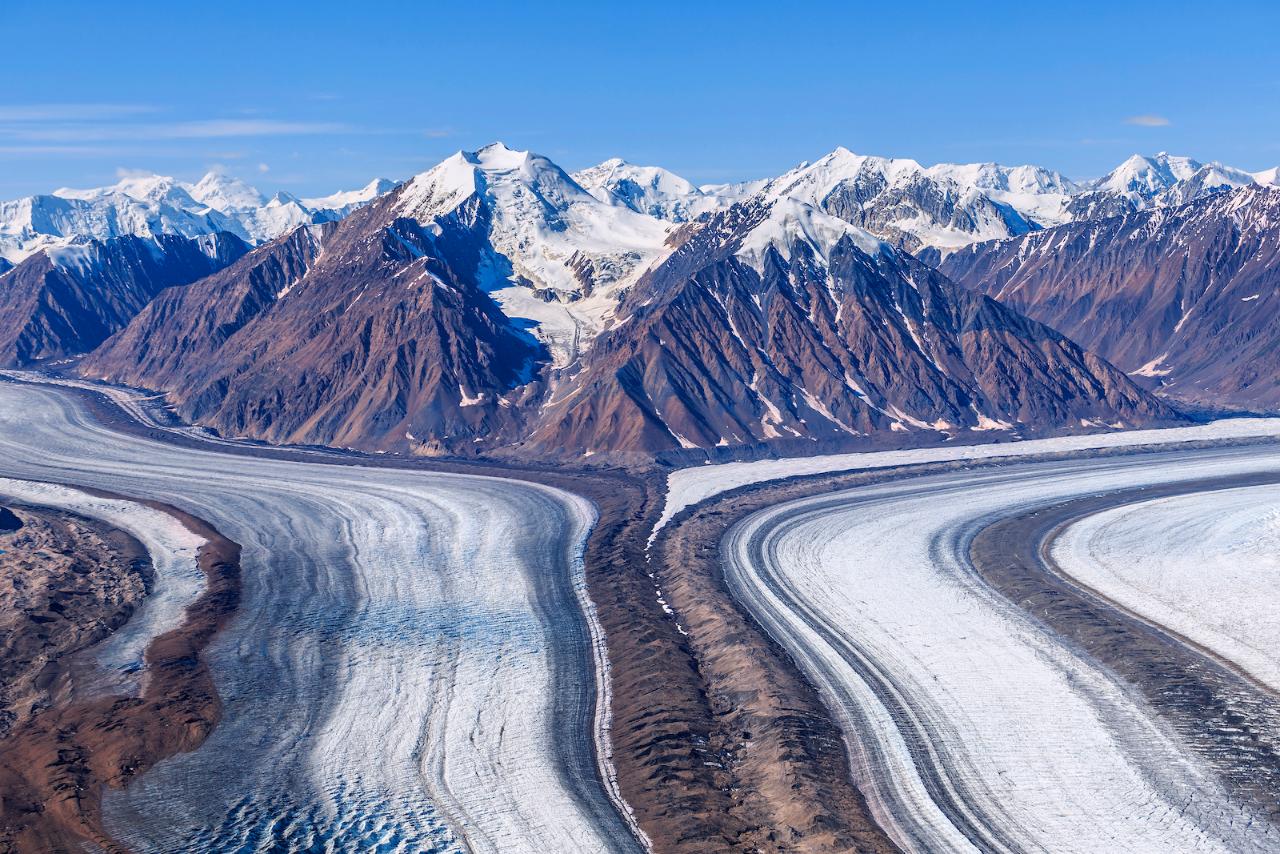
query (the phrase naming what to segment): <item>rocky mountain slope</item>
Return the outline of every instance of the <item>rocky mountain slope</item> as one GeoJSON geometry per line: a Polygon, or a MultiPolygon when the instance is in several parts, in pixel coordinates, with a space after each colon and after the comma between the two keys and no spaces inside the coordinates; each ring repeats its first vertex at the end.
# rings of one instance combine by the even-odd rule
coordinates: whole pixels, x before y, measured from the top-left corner
{"type": "Polygon", "coordinates": [[[1110,366],[1039,324],[961,288],[866,231],[800,202],[763,194],[679,226],[638,211],[624,199],[590,193],[546,158],[497,146],[456,155],[338,223],[301,229],[251,253],[214,277],[164,294],[82,365],[89,375],[166,391],[185,416],[236,436],[423,452],[520,452],[572,456],[789,442],[806,448],[901,431],[1035,430],[1168,420],[1175,415],[1110,366]]]}
{"type": "MultiPolygon", "coordinates": [[[[509,320],[476,282],[483,276],[468,228],[476,222],[436,221],[434,229],[397,215],[397,193],[334,224],[304,228],[257,249],[223,272],[188,287],[168,290],[81,366],[87,375],[166,391],[181,415],[231,434],[275,441],[434,452],[446,446],[459,454],[512,440],[523,421],[523,398],[541,387],[531,380],[547,352],[534,338],[509,320]]],[[[458,211],[461,221],[476,212],[458,211]]]]}
{"type": "Polygon", "coordinates": [[[145,238],[126,236],[51,249],[32,256],[0,276],[0,365],[16,365],[88,352],[124,325],[162,289],[205,278],[243,255],[250,247],[234,234],[220,232],[193,238],[168,235],[145,238]]]}
{"type": "Polygon", "coordinates": [[[1174,418],[1173,413],[1134,386],[1123,374],[1051,330],[988,299],[967,293],[918,261],[842,221],[794,201],[757,198],[738,204],[677,236],[678,249],[641,279],[621,304],[616,325],[602,335],[574,383],[545,406],[530,444],[545,450],[573,446],[590,452],[774,444],[803,448],[896,432],[931,431],[944,433],[1147,422],[1174,418]]]}
{"type": "Polygon", "coordinates": [[[1280,188],[1246,186],[1232,191],[1215,193],[1185,205],[1132,212],[1116,217],[1073,223],[1009,240],[975,244],[951,255],[941,264],[941,271],[966,286],[989,295],[1056,328],[1131,373],[1158,384],[1164,393],[1192,402],[1269,409],[1280,405],[1280,188]]]}

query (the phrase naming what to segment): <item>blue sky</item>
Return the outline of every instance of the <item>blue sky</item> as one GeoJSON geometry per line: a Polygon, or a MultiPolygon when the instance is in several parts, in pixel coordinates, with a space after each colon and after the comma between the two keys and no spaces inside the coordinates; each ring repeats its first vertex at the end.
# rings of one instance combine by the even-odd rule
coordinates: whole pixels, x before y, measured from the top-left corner
{"type": "Polygon", "coordinates": [[[571,170],[614,156],[666,166],[699,183],[761,177],[844,145],[858,152],[911,157],[923,162],[988,160],[1041,163],[1078,178],[1101,174],[1131,153],[1167,150],[1256,170],[1280,164],[1280,4],[1270,3],[841,3],[535,3],[317,2],[118,3],[2,0],[0,15],[0,199],[68,186],[111,184],[119,170],[148,169],[192,180],[214,165],[270,191],[284,189],[303,195],[363,185],[372,177],[405,178],[460,148],[473,149],[495,139],[544,153],[571,170]]]}

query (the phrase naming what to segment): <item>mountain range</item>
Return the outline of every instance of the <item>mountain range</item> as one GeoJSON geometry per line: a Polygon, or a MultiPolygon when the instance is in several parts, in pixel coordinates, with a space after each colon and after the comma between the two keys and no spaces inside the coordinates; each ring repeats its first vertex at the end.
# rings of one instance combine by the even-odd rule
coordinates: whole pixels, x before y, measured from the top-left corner
{"type": "Polygon", "coordinates": [[[1163,153],[1152,156],[1134,155],[1101,178],[1075,182],[1052,170],[1030,165],[1007,167],[995,163],[943,164],[925,167],[913,160],[859,155],[840,147],[817,161],[802,164],[780,176],[752,182],[698,187],[657,167],[634,167],[617,160],[574,174],[583,186],[601,198],[610,198],[643,213],[679,222],[716,207],[754,194],[798,199],[868,230],[906,250],[934,260],[969,243],[1015,236],[1060,224],[1185,203],[1220,191],[1253,185],[1280,186],[1277,168],[1255,173],[1163,153]]]}
{"type": "Polygon", "coordinates": [[[228,232],[253,245],[271,239],[302,225],[335,220],[390,189],[393,183],[377,178],[361,189],[313,199],[299,199],[283,191],[268,198],[244,181],[212,171],[193,184],[158,175],[129,174],[113,186],[84,190],[62,188],[45,195],[36,195],[0,203],[0,256],[10,266],[44,250],[127,236],[148,238],[163,235],[193,237],[228,232]]]}
{"type": "MultiPolygon", "coordinates": [[[[266,199],[243,183],[215,175],[189,186],[165,179],[128,179],[112,189],[38,197],[116,213],[85,221],[112,228],[39,232],[0,274],[0,309],[5,329],[31,328],[0,354],[11,365],[84,352],[83,374],[162,391],[184,417],[233,436],[418,453],[634,458],[717,448],[795,453],[887,441],[936,441],[967,435],[1015,435],[1173,422],[1182,417],[1165,397],[1209,405],[1271,399],[1238,395],[1248,358],[1200,395],[1152,382],[1174,359],[1195,361],[1174,344],[1156,367],[1132,361],[1149,351],[1116,343],[1126,330],[1075,299],[1073,311],[1057,310],[1062,239],[1088,246],[1072,268],[1074,294],[1102,294],[1098,282],[1132,260],[1119,247],[1150,242],[1152,256],[1233,254],[1223,241],[1188,244],[1176,227],[1155,236],[1153,223],[1252,229],[1255,260],[1236,274],[1262,291],[1273,275],[1275,172],[1257,174],[1165,155],[1132,158],[1101,179],[1077,183],[1047,169],[980,164],[935,166],[855,155],[844,149],[763,182],[699,187],[665,170],[612,160],[571,175],[545,157],[496,145],[454,156],[397,186],[384,182],[322,200],[266,199]],[[81,270],[77,294],[102,290],[106,312],[47,284],[81,270]],[[141,246],[174,270],[158,274],[121,260],[141,246]],[[1096,249],[1102,230],[1114,230],[1112,256],[1096,249]],[[1054,263],[1021,264],[1037,252],[1054,263]]],[[[1271,328],[1261,311],[1258,330],[1240,330],[1241,351],[1271,328]]],[[[1209,280],[1225,268],[1218,262],[1181,267],[1209,280]]],[[[1152,347],[1178,333],[1157,323],[1147,337],[1152,347]]],[[[1142,303],[1142,286],[1127,281],[1113,290],[1142,303]]],[[[1171,261],[1153,266],[1151,279],[1176,279],[1171,261]]]]}

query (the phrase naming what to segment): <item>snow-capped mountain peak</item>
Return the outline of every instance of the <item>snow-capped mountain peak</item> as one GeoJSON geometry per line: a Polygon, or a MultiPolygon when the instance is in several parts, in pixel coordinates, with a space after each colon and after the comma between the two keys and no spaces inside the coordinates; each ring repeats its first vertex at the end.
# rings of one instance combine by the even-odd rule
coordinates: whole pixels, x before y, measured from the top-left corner
{"type": "Polygon", "coordinates": [[[223,212],[261,207],[265,201],[263,194],[243,180],[229,176],[221,172],[211,171],[189,189],[190,195],[197,201],[209,207],[223,212]]]}
{"type": "Polygon", "coordinates": [[[170,177],[146,173],[130,173],[122,176],[116,184],[104,187],[87,189],[61,188],[53,191],[52,195],[64,199],[92,202],[120,197],[151,205],[166,205],[182,209],[194,209],[200,207],[190,193],[190,187],[170,177]]]}
{"type": "Polygon", "coordinates": [[[856,154],[842,145],[813,163],[805,163],[767,183],[763,189],[772,197],[793,197],[818,204],[839,187],[852,181],[873,182],[877,181],[896,182],[907,176],[917,175],[923,171],[919,163],[910,159],[898,159],[856,154]]]}
{"type": "Polygon", "coordinates": [[[1078,191],[1078,186],[1058,172],[1034,165],[1007,167],[994,162],[967,164],[939,164],[924,170],[932,176],[949,178],[961,186],[1017,194],[1066,194],[1078,191]]]}
{"type": "Polygon", "coordinates": [[[738,185],[738,190],[758,189],[770,198],[792,198],[802,201],[914,252],[925,246],[950,248],[976,241],[1024,233],[1036,226],[1003,196],[1019,197],[1030,194],[985,188],[979,184],[1022,188],[1029,183],[1055,184],[1053,173],[1016,173],[993,164],[921,166],[916,160],[860,155],[841,147],[810,164],[803,164],[775,179],[755,184],[738,185]]]}
{"type": "Polygon", "coordinates": [[[473,152],[461,151],[408,181],[396,205],[397,214],[441,227],[441,221],[459,211],[467,226],[484,229],[478,236],[480,284],[496,298],[510,316],[535,321],[539,337],[548,344],[559,365],[573,360],[580,346],[597,334],[616,307],[618,291],[634,280],[663,250],[671,224],[621,205],[599,200],[547,157],[495,143],[473,152]],[[471,209],[474,203],[483,215],[471,209]]]}
{"type": "Polygon", "coordinates": [[[1129,194],[1144,198],[1150,198],[1179,182],[1186,180],[1203,167],[1201,163],[1189,157],[1173,156],[1161,151],[1153,157],[1135,154],[1128,158],[1114,170],[1093,184],[1092,189],[1121,194],[1129,194]]]}
{"type": "Polygon", "coordinates": [[[402,214],[427,222],[450,213],[470,197],[478,197],[487,207],[492,220],[489,238],[535,286],[573,293],[582,288],[581,275],[569,270],[570,257],[580,253],[596,258],[610,257],[612,270],[597,270],[615,279],[619,263],[658,251],[669,228],[667,224],[628,208],[604,202],[588,192],[548,158],[530,152],[513,150],[499,142],[473,152],[458,152],[430,170],[414,177],[404,190],[398,207],[402,214]]]}
{"type": "Polygon", "coordinates": [[[661,167],[633,165],[619,158],[612,158],[596,166],[572,174],[577,183],[601,201],[625,206],[637,212],[675,222],[687,221],[716,205],[719,201],[710,197],[686,179],[661,167]]]}
{"type": "MultiPolygon", "coordinates": [[[[396,211],[427,223],[447,215],[472,198],[486,209],[490,245],[511,262],[494,268],[496,289],[509,280],[570,300],[628,281],[661,251],[671,228],[762,193],[767,199],[795,199],[909,251],[943,254],[973,242],[1011,237],[1048,226],[1186,203],[1209,194],[1253,184],[1280,185],[1278,169],[1253,173],[1162,152],[1152,156],[1133,155],[1100,179],[1077,183],[1054,171],[1033,165],[1005,166],[992,162],[922,166],[917,160],[859,154],[842,146],[773,178],[734,184],[700,186],[662,167],[636,165],[616,157],[570,175],[546,157],[495,143],[471,152],[460,151],[410,180],[398,193],[396,211]]],[[[227,231],[260,244],[297,226],[335,220],[397,187],[379,178],[358,189],[303,200],[282,191],[269,199],[246,182],[215,170],[192,184],[154,173],[127,173],[111,186],[85,190],[62,188],[51,194],[0,203],[0,256],[14,262],[51,245],[125,235],[196,235],[227,231]]]]}
{"type": "Polygon", "coordinates": [[[193,237],[227,231],[253,244],[270,240],[298,226],[336,220],[375,197],[387,182],[376,181],[361,190],[304,203],[288,193],[277,193],[269,202],[258,190],[242,180],[213,171],[191,185],[168,176],[146,173],[126,173],[114,185],[88,189],[61,188],[53,192],[0,203],[0,256],[14,263],[43,250],[124,236],[152,237],[163,235],[193,237]],[[340,196],[342,204],[330,206],[327,201],[340,196]]]}
{"type": "Polygon", "coordinates": [[[355,190],[337,192],[327,196],[301,199],[302,204],[314,210],[333,210],[345,214],[385,194],[397,186],[396,182],[383,178],[376,178],[363,187],[355,190]]]}
{"type": "Polygon", "coordinates": [[[780,198],[770,201],[761,201],[769,207],[768,213],[743,239],[737,255],[758,271],[762,270],[766,253],[772,248],[785,260],[789,260],[798,244],[806,244],[817,258],[825,264],[836,244],[847,237],[866,254],[875,255],[885,248],[885,244],[865,230],[836,217],[827,214],[810,204],[791,198],[780,198]]]}
{"type": "Polygon", "coordinates": [[[1269,186],[1280,186],[1280,167],[1272,167],[1272,168],[1255,173],[1251,175],[1254,181],[1259,184],[1269,186]]]}
{"type": "Polygon", "coordinates": [[[299,199],[286,191],[277,191],[267,202],[265,206],[270,207],[278,207],[286,205],[302,205],[299,199]]]}

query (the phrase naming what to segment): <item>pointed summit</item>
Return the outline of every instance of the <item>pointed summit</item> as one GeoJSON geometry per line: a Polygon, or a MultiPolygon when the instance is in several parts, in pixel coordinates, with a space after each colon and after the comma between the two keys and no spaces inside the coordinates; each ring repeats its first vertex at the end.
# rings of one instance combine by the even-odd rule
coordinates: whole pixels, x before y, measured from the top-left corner
{"type": "Polygon", "coordinates": [[[328,196],[302,199],[301,203],[312,210],[321,211],[333,211],[341,217],[383,195],[396,187],[397,183],[384,178],[378,178],[371,181],[360,189],[336,192],[328,196]]]}
{"type": "Polygon", "coordinates": [[[210,171],[198,182],[190,188],[190,195],[197,201],[209,207],[223,212],[261,207],[265,201],[263,194],[243,180],[215,171],[210,171]]]}
{"type": "Polygon", "coordinates": [[[1160,152],[1153,157],[1135,154],[1127,159],[1110,173],[1097,181],[1091,188],[1116,193],[1129,194],[1148,199],[1182,181],[1186,180],[1203,167],[1201,163],[1191,158],[1170,155],[1166,152],[1160,152]]]}
{"type": "Polygon", "coordinates": [[[661,167],[633,165],[619,158],[612,158],[597,165],[573,174],[573,179],[596,198],[610,204],[622,205],[636,212],[674,222],[683,222],[719,204],[716,199],[708,196],[686,179],[661,167]]]}

